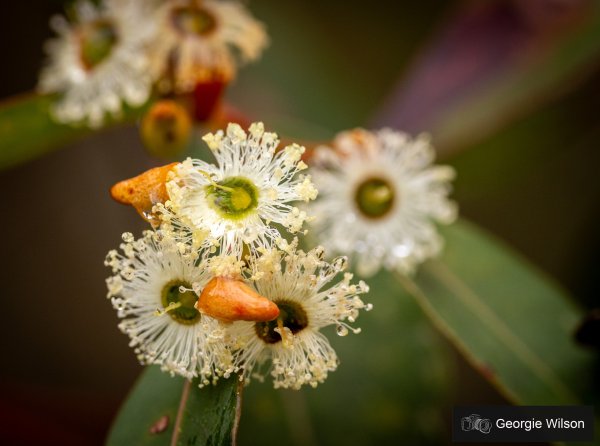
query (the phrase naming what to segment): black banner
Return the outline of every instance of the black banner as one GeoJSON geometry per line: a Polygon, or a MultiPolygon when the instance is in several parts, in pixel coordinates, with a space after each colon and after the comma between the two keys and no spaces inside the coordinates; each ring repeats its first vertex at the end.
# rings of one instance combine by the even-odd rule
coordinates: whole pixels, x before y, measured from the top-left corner
{"type": "Polygon", "coordinates": [[[485,443],[504,442],[552,442],[556,441],[589,442],[594,440],[594,411],[592,406],[470,406],[466,407],[453,407],[452,436],[453,442],[485,443]]]}

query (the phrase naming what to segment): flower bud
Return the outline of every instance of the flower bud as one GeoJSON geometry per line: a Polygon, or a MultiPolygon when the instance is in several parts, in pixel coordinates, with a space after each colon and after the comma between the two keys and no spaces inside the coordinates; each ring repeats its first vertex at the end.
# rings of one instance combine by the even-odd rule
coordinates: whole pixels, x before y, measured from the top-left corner
{"type": "Polygon", "coordinates": [[[172,158],[180,154],[185,150],[189,143],[192,132],[192,124],[189,114],[183,106],[172,100],[160,100],[154,104],[144,116],[142,120],[140,130],[141,138],[146,148],[151,155],[161,158],[172,158]]]}

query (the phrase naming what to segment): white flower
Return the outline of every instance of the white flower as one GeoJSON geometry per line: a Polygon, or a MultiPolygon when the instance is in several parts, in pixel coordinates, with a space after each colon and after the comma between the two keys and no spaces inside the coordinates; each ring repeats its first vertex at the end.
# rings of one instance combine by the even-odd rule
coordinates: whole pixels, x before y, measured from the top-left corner
{"type": "Polygon", "coordinates": [[[443,242],[433,221],[448,224],[455,220],[457,212],[456,205],[447,198],[451,188],[450,182],[455,176],[454,170],[447,166],[431,166],[435,153],[426,136],[422,135],[414,139],[401,132],[385,129],[373,133],[362,129],[340,133],[331,147],[321,147],[317,149],[312,170],[314,181],[320,192],[320,196],[312,210],[315,216],[314,224],[321,243],[329,250],[349,255],[356,261],[357,271],[363,276],[372,275],[381,267],[410,274],[419,263],[439,253],[443,242]]]}
{"type": "Polygon", "coordinates": [[[317,248],[306,253],[296,250],[296,241],[283,250],[265,250],[252,265],[254,284],[258,293],[270,299],[279,306],[280,314],[276,321],[255,323],[249,322],[235,322],[229,330],[238,350],[234,361],[247,381],[252,377],[263,379],[269,369],[276,388],[290,388],[297,389],[306,384],[315,387],[327,378],[328,373],[336,369],[338,362],[337,356],[326,337],[319,330],[325,326],[335,325],[340,336],[346,335],[349,329],[356,333],[361,330],[352,328],[347,324],[356,321],[360,309],[370,310],[371,304],[365,305],[358,295],[369,291],[364,281],[354,285],[350,283],[352,275],[347,272],[338,283],[332,284],[334,279],[345,266],[345,259],[339,258],[330,264],[322,260],[322,248],[317,248]]]}
{"type": "Polygon", "coordinates": [[[169,238],[164,238],[158,232],[146,231],[143,237],[135,241],[130,233],[123,234],[122,255],[115,250],[109,252],[105,264],[111,267],[114,275],[107,279],[108,295],[122,320],[118,327],[131,338],[130,346],[134,347],[140,361],[144,364],[159,364],[163,370],[189,379],[200,377],[200,386],[214,382],[221,376],[229,376],[233,369],[231,355],[225,342],[225,331],[218,321],[197,311],[194,305],[203,287],[213,277],[205,254],[194,256],[182,254],[178,245],[169,238]]]}
{"type": "Polygon", "coordinates": [[[273,224],[283,225],[291,232],[298,232],[307,218],[306,213],[288,203],[299,200],[308,201],[315,198],[317,193],[308,177],[300,175],[295,177],[296,173],[307,166],[300,159],[305,148],[294,144],[286,147],[276,153],[279,142],[276,134],[265,132],[262,123],[251,124],[248,135],[236,124],[229,124],[226,134],[220,131],[215,134],[208,134],[204,138],[216,157],[217,166],[198,160],[188,159],[174,168],[167,186],[170,199],[161,209],[164,231],[173,226],[178,234],[183,233],[189,235],[195,246],[206,240],[214,246],[220,246],[221,253],[241,258],[244,243],[253,248],[270,246],[280,235],[279,231],[273,224]]]}
{"type": "Polygon", "coordinates": [[[51,24],[59,36],[46,44],[50,62],[40,75],[39,90],[44,93],[58,92],[63,94],[52,111],[58,121],[68,123],[88,119],[91,126],[101,126],[105,114],[119,115],[123,101],[132,106],[142,105],[148,98],[153,80],[149,73],[149,61],[146,51],[148,40],[152,35],[152,27],[147,2],[136,0],[104,0],[99,8],[86,0],[75,3],[76,22],[71,24],[61,16],[53,17],[51,24]]]}
{"type": "Polygon", "coordinates": [[[257,59],[268,41],[263,25],[254,19],[241,3],[233,1],[197,0],[174,0],[165,3],[157,13],[159,28],[152,46],[153,71],[158,75],[166,75],[165,89],[174,88],[179,91],[190,91],[197,82],[217,79],[227,81],[234,77],[237,64],[257,59]],[[168,78],[172,77],[174,85],[169,85],[168,78]]]}

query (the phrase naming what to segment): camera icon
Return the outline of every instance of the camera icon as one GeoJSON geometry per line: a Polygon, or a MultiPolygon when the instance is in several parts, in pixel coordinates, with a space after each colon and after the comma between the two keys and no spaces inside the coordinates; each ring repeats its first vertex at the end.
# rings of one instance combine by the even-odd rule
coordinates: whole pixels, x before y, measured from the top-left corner
{"type": "Polygon", "coordinates": [[[473,414],[466,417],[461,418],[461,429],[464,431],[469,431],[476,430],[487,435],[490,431],[492,426],[490,419],[482,418],[478,414],[473,414]]]}

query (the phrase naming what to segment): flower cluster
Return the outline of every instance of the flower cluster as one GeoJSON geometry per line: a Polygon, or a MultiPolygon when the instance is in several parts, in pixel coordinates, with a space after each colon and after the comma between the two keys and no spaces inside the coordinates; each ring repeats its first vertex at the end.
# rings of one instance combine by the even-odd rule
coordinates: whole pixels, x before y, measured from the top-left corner
{"type": "Polygon", "coordinates": [[[87,0],[79,0],[74,7],[74,19],[71,23],[62,17],[53,17],[51,24],[59,36],[47,43],[48,63],[40,75],[39,90],[45,93],[62,93],[52,112],[58,121],[68,123],[86,120],[92,126],[102,125],[106,115],[119,116],[123,102],[133,106],[141,105],[148,99],[154,86],[162,93],[191,91],[198,82],[216,81],[226,83],[233,78],[238,64],[258,58],[268,41],[263,25],[255,20],[242,5],[232,0],[179,0],[164,2],[140,0],[101,0],[99,7],[87,0]]]}
{"type": "MultiPolygon", "coordinates": [[[[217,165],[190,159],[166,168],[169,173],[157,175],[156,171],[138,181],[148,187],[149,179],[164,178],[167,198],[154,206],[156,228],[137,240],[129,233],[125,234],[121,252],[110,251],[105,262],[114,273],[107,281],[108,295],[122,320],[119,328],[129,336],[140,361],[146,364],[159,364],[164,370],[190,379],[198,377],[201,386],[238,372],[245,381],[271,373],[275,387],[298,388],[306,384],[315,386],[337,367],[337,356],[320,329],[334,325],[339,335],[360,331],[351,327],[361,310],[371,308],[358,297],[369,290],[365,283],[351,284],[352,274],[344,273],[346,262],[342,257],[327,263],[321,247],[305,252],[299,249],[297,238],[289,244],[273,223],[293,233],[301,231],[307,214],[292,205],[295,201],[310,201],[318,195],[309,177],[298,173],[306,167],[300,158],[305,148],[293,144],[279,150],[277,134],[265,132],[261,122],[250,126],[248,133],[231,123],[225,131],[203,137],[216,156],[217,165]]],[[[127,183],[126,190],[135,189],[135,183],[127,183]]]]}

